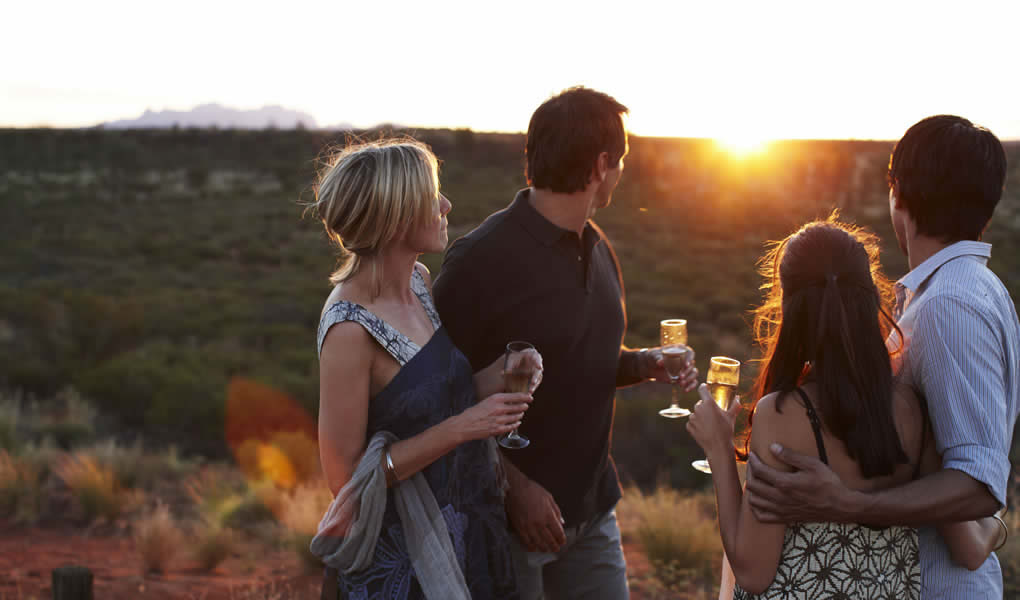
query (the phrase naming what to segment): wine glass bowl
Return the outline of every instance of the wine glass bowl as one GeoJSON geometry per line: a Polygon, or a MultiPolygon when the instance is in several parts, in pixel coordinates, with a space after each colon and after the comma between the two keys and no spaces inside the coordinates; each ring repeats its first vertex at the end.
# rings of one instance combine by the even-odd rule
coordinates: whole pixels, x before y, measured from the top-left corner
{"type": "Polygon", "coordinates": [[[670,379],[672,401],[670,407],[658,411],[660,415],[667,418],[679,418],[689,416],[690,410],[679,407],[676,385],[680,376],[686,369],[694,353],[688,345],[687,321],[683,319],[665,319],[660,322],[660,347],[666,372],[670,379]]]}
{"type": "MultiPolygon", "coordinates": [[[[536,365],[524,360],[521,354],[528,350],[534,350],[534,346],[527,342],[519,341],[513,341],[507,344],[504,356],[503,374],[504,384],[504,391],[510,393],[524,393],[528,392],[535,373],[536,365]]],[[[531,443],[526,437],[519,435],[516,428],[505,435],[497,439],[497,443],[502,447],[510,449],[519,449],[527,447],[531,443]]]]}
{"type": "MultiPolygon", "coordinates": [[[[741,363],[737,360],[729,357],[717,356],[711,358],[710,367],[706,376],[706,384],[715,403],[724,411],[729,410],[735,398],[740,375],[739,371],[741,363]]],[[[692,462],[692,467],[697,470],[708,474],[712,472],[707,460],[702,459],[692,462]]]]}

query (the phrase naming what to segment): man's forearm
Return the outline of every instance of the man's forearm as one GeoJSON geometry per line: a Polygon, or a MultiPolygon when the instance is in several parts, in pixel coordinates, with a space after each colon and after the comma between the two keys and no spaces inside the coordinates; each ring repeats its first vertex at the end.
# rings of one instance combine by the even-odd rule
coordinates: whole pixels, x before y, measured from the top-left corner
{"type": "Polygon", "coordinates": [[[508,459],[500,451],[500,458],[503,469],[506,476],[508,485],[511,490],[519,489],[531,480],[508,459]]]}
{"type": "Polygon", "coordinates": [[[646,380],[645,379],[641,363],[642,358],[641,353],[641,349],[632,350],[625,347],[621,347],[616,380],[616,387],[624,387],[641,383],[646,380]]]}
{"type": "Polygon", "coordinates": [[[999,509],[998,502],[985,485],[959,470],[943,469],[929,475],[901,486],[873,492],[848,491],[839,509],[840,521],[861,523],[878,526],[902,525],[915,527],[950,522],[973,520],[991,515],[999,509]]]}

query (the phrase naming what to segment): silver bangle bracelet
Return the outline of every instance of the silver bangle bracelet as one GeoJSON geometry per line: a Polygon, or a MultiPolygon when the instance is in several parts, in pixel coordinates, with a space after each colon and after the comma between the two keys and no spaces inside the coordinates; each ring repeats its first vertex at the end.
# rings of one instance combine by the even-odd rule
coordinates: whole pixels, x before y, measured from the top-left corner
{"type": "Polygon", "coordinates": [[[390,446],[386,446],[384,453],[384,469],[388,487],[394,485],[399,482],[392,459],[390,451],[390,446]]]}

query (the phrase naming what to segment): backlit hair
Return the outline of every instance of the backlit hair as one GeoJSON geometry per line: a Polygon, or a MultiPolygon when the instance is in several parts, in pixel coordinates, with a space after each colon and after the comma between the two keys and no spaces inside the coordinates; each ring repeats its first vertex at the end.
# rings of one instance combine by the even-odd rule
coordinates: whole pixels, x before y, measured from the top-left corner
{"type": "Polygon", "coordinates": [[[375,255],[401,233],[411,228],[426,224],[438,211],[439,188],[437,159],[426,145],[413,139],[391,139],[350,145],[329,157],[315,187],[314,211],[321,220],[329,237],[341,249],[340,264],[329,278],[335,286],[357,274],[363,260],[375,255]]]}
{"type": "MultiPolygon", "coordinates": [[[[838,221],[835,212],[828,220],[811,222],[771,248],[760,261],[767,300],[754,312],[754,334],[765,355],[751,395],[757,399],[777,391],[776,408],[778,413],[783,399],[810,378],[817,382],[819,393],[816,406],[826,430],[844,443],[850,457],[856,461],[864,478],[891,474],[898,464],[907,462],[893,419],[893,375],[889,349],[885,341],[892,330],[900,331],[888,311],[892,298],[892,284],[880,274],[878,237],[858,227],[838,221]]],[[[750,433],[745,441],[745,454],[749,449],[750,433]]]]}

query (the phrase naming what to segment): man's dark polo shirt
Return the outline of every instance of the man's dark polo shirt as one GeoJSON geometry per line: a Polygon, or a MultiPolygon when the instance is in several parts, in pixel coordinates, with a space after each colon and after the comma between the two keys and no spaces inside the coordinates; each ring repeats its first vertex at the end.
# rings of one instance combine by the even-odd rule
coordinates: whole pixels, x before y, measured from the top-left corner
{"type": "Polygon", "coordinates": [[[519,431],[532,441],[528,448],[504,451],[504,456],[553,495],[568,526],[574,526],[611,509],[620,498],[619,482],[609,453],[616,386],[634,383],[632,360],[619,360],[626,325],[624,291],[615,254],[599,228],[589,220],[581,237],[550,223],[530,205],[528,189],[519,192],[512,204],[454,243],[447,252],[433,291],[439,314],[451,338],[478,371],[501,356],[509,340],[530,341],[543,355],[544,377],[519,431]]]}

